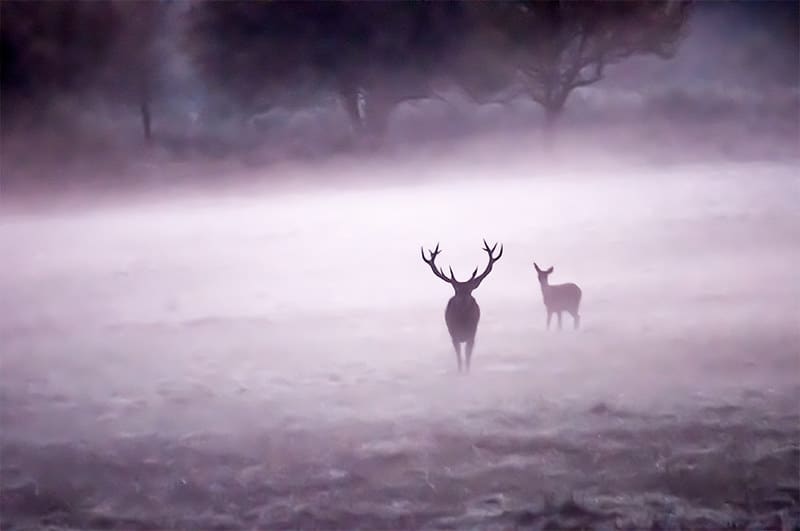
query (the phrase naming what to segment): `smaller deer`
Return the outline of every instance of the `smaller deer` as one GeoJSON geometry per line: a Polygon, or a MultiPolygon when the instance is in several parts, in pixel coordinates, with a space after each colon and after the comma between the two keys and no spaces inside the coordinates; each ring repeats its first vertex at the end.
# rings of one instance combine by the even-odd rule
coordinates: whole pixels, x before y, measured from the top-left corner
{"type": "Polygon", "coordinates": [[[580,325],[579,307],[582,295],[582,291],[576,284],[572,283],[553,285],[549,284],[548,277],[555,269],[551,266],[548,270],[543,270],[534,262],[543,297],[544,304],[547,311],[547,328],[549,331],[552,315],[557,312],[558,317],[558,327],[562,330],[562,312],[567,311],[573,318],[574,324],[574,328],[578,329],[580,325]]]}

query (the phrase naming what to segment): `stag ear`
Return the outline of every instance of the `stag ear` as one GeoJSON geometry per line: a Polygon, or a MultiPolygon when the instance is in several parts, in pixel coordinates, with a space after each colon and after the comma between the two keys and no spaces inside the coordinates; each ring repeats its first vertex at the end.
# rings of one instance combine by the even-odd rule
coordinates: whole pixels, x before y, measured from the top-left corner
{"type": "Polygon", "coordinates": [[[546,272],[547,274],[551,274],[554,270],[554,268],[552,265],[546,272]]]}
{"type": "Polygon", "coordinates": [[[541,273],[542,272],[538,265],[534,261],[534,266],[536,270],[536,271],[541,273]]]}

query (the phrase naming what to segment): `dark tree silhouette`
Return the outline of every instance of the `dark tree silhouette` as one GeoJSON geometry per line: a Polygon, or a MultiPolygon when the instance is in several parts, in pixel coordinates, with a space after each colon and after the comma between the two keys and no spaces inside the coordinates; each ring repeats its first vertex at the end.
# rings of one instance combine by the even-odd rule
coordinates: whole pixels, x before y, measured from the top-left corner
{"type": "MultiPolygon", "coordinates": [[[[690,0],[587,0],[570,2],[555,0],[539,1],[521,0],[504,2],[483,2],[472,6],[473,31],[491,35],[497,56],[505,67],[502,72],[497,64],[491,67],[503,73],[503,79],[509,79],[509,69],[513,71],[518,94],[523,93],[544,107],[547,127],[552,127],[560,116],[569,96],[575,89],[596,83],[603,78],[607,66],[635,55],[652,54],[664,58],[672,57],[682,36],[689,12],[690,0]]],[[[494,92],[505,84],[499,82],[494,92]]]]}
{"type": "Polygon", "coordinates": [[[202,3],[195,6],[190,15],[189,51],[206,78],[236,97],[246,107],[259,108],[284,102],[287,92],[298,95],[330,91],[338,96],[357,136],[373,142],[379,142],[386,130],[390,113],[401,101],[431,97],[438,65],[445,51],[450,35],[442,26],[458,6],[452,3],[362,2],[335,1],[323,2],[268,2],[232,1],[202,3]]]}
{"type": "Polygon", "coordinates": [[[449,19],[448,30],[456,34],[451,42],[445,58],[443,72],[450,84],[462,90],[467,97],[480,104],[493,103],[505,103],[519,92],[515,82],[518,68],[509,55],[515,49],[511,39],[512,35],[504,18],[514,13],[500,2],[461,2],[456,12],[449,19]]]}
{"type": "Polygon", "coordinates": [[[82,2],[66,1],[35,2],[15,0],[3,0],[0,4],[0,18],[2,25],[0,48],[2,63],[0,89],[5,120],[29,117],[28,124],[46,125],[51,106],[65,96],[82,98],[88,106],[95,97],[114,101],[134,100],[140,112],[145,139],[151,138],[151,102],[158,58],[155,44],[160,20],[166,5],[158,1],[135,2],[124,0],[82,2]]]}
{"type": "Polygon", "coordinates": [[[119,21],[114,52],[107,66],[107,87],[121,96],[127,102],[131,102],[138,109],[145,141],[152,142],[152,106],[154,97],[159,84],[161,56],[161,51],[159,46],[168,7],[166,3],[156,0],[135,1],[125,0],[113,0],[115,16],[119,21]]]}
{"type": "Polygon", "coordinates": [[[214,88],[230,96],[238,108],[251,110],[275,102],[288,84],[299,90],[303,78],[310,74],[308,61],[312,21],[303,20],[308,12],[316,11],[312,3],[300,3],[291,10],[282,8],[275,2],[230,1],[226,2],[200,2],[193,5],[188,14],[189,19],[184,44],[188,54],[202,76],[214,88]]]}
{"type": "Polygon", "coordinates": [[[11,120],[28,116],[34,123],[43,119],[49,109],[49,103],[64,95],[85,92],[99,82],[100,66],[105,63],[116,35],[113,30],[116,21],[112,4],[105,2],[32,2],[16,0],[3,0],[0,4],[0,22],[2,26],[0,33],[0,98],[2,98],[4,120],[11,120]]]}

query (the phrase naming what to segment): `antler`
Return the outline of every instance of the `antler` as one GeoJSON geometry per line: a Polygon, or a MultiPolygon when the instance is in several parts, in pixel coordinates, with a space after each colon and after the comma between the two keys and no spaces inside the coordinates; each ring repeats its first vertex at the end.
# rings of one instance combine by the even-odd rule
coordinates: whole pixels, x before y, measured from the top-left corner
{"type": "Polygon", "coordinates": [[[428,264],[435,275],[439,278],[451,284],[456,282],[451,266],[449,269],[450,271],[450,279],[445,275],[442,270],[435,265],[435,259],[441,252],[439,248],[439,244],[438,241],[434,250],[427,250],[430,254],[430,258],[426,260],[424,250],[421,246],[421,253],[423,261],[428,264]]]}
{"type": "Polygon", "coordinates": [[[476,277],[478,268],[475,269],[470,280],[475,280],[477,287],[492,270],[493,264],[501,258],[503,253],[503,247],[501,243],[499,252],[495,258],[494,252],[498,244],[496,243],[490,248],[484,238],[483,243],[484,245],[483,250],[489,254],[489,262],[484,272],[480,275],[476,277]]]}

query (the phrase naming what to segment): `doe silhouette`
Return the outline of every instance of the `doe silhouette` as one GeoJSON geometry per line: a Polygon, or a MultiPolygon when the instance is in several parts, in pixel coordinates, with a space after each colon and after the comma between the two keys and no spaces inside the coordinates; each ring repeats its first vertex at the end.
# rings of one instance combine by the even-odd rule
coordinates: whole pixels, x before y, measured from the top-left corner
{"type": "Polygon", "coordinates": [[[484,239],[484,245],[483,249],[489,256],[489,262],[484,272],[479,275],[477,266],[470,279],[463,282],[456,280],[451,267],[449,268],[450,276],[446,276],[440,268],[436,266],[435,259],[441,253],[438,242],[434,250],[429,250],[429,257],[427,259],[423,248],[421,248],[422,260],[429,265],[434,275],[451,285],[456,293],[448,302],[445,312],[445,321],[456,353],[459,373],[462,371],[461,343],[466,343],[465,358],[465,370],[469,373],[472,353],[477,329],[480,318],[480,308],[472,293],[488,275],[492,270],[494,263],[501,258],[503,251],[502,244],[498,254],[494,257],[494,252],[497,247],[497,242],[491,249],[484,239]]]}
{"type": "Polygon", "coordinates": [[[558,317],[558,328],[562,329],[562,312],[566,311],[571,314],[574,322],[574,328],[578,329],[580,325],[579,307],[582,295],[581,289],[575,283],[569,283],[554,285],[549,284],[548,276],[555,270],[552,266],[548,270],[543,270],[534,262],[543,297],[543,301],[547,312],[547,317],[546,326],[549,331],[552,315],[557,312],[558,317]]]}

